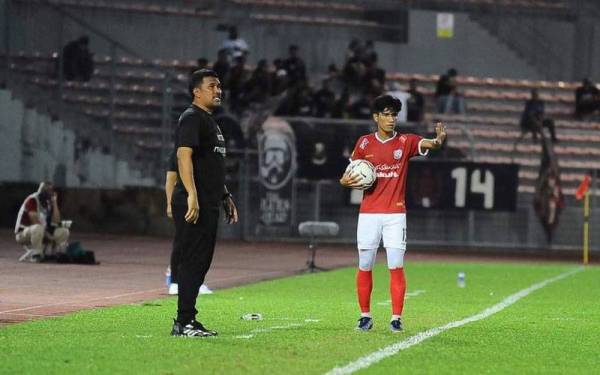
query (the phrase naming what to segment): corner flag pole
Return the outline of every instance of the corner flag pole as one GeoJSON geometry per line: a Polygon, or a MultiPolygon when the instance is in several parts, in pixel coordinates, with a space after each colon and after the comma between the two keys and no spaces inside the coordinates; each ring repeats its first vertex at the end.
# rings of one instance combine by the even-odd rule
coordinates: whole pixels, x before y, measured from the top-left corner
{"type": "Polygon", "coordinates": [[[589,263],[589,215],[590,211],[589,202],[589,191],[586,191],[584,198],[584,213],[583,236],[583,264],[586,265],[589,263]]]}

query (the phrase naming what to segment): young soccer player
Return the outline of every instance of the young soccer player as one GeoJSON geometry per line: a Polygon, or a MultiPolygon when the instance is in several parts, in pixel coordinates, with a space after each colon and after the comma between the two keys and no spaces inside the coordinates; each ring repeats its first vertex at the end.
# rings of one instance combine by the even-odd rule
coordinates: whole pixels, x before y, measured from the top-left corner
{"type": "MultiPolygon", "coordinates": [[[[392,303],[392,315],[389,329],[393,332],[399,332],[403,329],[401,317],[403,309],[406,284],[403,266],[403,260],[406,247],[406,221],[405,190],[409,159],[417,155],[427,155],[429,151],[439,149],[445,141],[446,135],[444,124],[436,123],[436,138],[428,139],[412,134],[400,134],[395,131],[396,118],[402,107],[401,101],[390,95],[381,95],[374,100],[372,111],[373,118],[377,125],[377,132],[359,137],[350,159],[364,159],[369,161],[375,166],[377,174],[376,183],[365,192],[359,211],[357,234],[357,244],[359,256],[359,267],[356,278],[356,285],[361,315],[356,329],[367,332],[374,326],[370,310],[370,300],[372,288],[372,270],[376,257],[377,250],[382,239],[386,250],[388,267],[390,271],[390,291],[392,303]]],[[[340,180],[341,185],[352,188],[361,188],[360,177],[347,171],[340,180]]]]}

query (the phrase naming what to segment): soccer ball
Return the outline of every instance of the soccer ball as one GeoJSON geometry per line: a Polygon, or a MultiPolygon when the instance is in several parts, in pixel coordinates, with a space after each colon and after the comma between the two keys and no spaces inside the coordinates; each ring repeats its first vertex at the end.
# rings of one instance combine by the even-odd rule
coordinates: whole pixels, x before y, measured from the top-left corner
{"type": "Polygon", "coordinates": [[[372,186],[375,182],[376,178],[376,172],[375,168],[372,163],[366,160],[362,159],[358,159],[350,162],[347,168],[346,167],[346,172],[357,175],[361,176],[361,185],[358,189],[362,190],[366,190],[372,186]]]}

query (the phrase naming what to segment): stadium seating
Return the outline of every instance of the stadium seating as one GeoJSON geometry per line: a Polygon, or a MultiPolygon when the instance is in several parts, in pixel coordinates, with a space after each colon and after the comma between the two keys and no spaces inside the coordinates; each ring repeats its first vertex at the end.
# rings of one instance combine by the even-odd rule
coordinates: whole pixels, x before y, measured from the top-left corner
{"type": "MultiPolygon", "coordinates": [[[[481,162],[500,163],[516,163],[521,166],[519,191],[533,192],[540,162],[540,146],[531,142],[531,135],[527,135],[515,146],[515,140],[520,136],[519,119],[524,103],[533,87],[538,89],[547,106],[547,115],[555,119],[559,142],[555,148],[563,173],[563,184],[566,192],[573,191],[584,173],[591,169],[600,169],[600,128],[600,123],[573,120],[574,92],[577,82],[561,82],[471,77],[459,77],[460,90],[464,93],[467,103],[467,115],[438,114],[433,111],[433,92],[438,76],[434,75],[390,73],[387,80],[397,89],[407,89],[409,79],[415,79],[426,98],[428,108],[425,123],[440,119],[448,125],[449,145],[459,149],[466,155],[473,155],[474,160],[481,162]]],[[[119,58],[115,65],[113,129],[124,137],[128,137],[140,150],[156,150],[163,147],[164,131],[161,127],[165,71],[170,72],[175,105],[185,106],[188,100],[184,93],[187,74],[194,68],[194,61],[170,60],[156,60],[148,62],[132,58],[119,58]]],[[[110,116],[111,70],[110,58],[103,56],[95,56],[96,69],[90,82],[65,82],[62,91],[64,101],[89,116],[99,119],[106,119],[110,116]]],[[[12,59],[11,70],[25,77],[32,84],[41,89],[56,92],[58,83],[54,73],[56,56],[36,52],[15,54],[12,59]]]]}

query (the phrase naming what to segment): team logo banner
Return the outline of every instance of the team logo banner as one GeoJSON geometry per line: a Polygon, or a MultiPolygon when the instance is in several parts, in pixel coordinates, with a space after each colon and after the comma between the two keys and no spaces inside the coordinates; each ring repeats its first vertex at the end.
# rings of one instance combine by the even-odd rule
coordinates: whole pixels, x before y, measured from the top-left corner
{"type": "Polygon", "coordinates": [[[292,179],[296,170],[296,142],[294,132],[288,122],[282,119],[270,116],[264,123],[258,137],[259,169],[259,179],[260,183],[259,196],[259,222],[266,227],[276,226],[291,226],[292,192],[292,179]]]}

